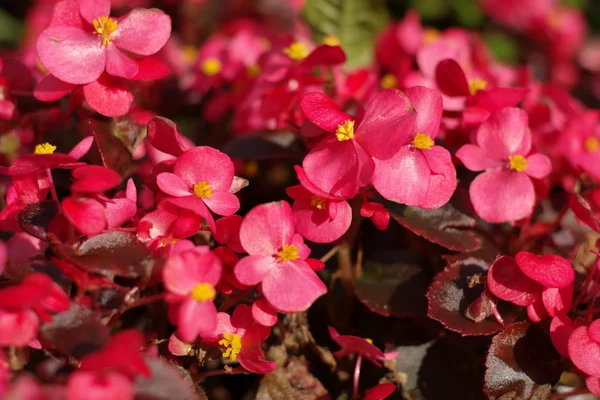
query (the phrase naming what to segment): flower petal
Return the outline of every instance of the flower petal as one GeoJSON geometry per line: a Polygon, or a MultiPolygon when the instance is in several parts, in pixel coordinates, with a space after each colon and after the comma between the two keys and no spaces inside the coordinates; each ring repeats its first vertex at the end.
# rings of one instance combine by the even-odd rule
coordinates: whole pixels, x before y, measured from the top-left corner
{"type": "Polygon", "coordinates": [[[157,175],[156,180],[157,185],[161,191],[171,196],[177,197],[181,197],[193,195],[193,194],[190,190],[190,186],[178,176],[171,173],[165,172],[157,175]]]}
{"type": "Polygon", "coordinates": [[[418,206],[427,209],[436,209],[442,206],[448,202],[452,196],[457,186],[456,171],[450,155],[449,151],[440,146],[434,146],[431,150],[425,151],[421,151],[431,170],[431,176],[429,182],[429,186],[426,199],[418,206]]]}
{"type": "Polygon", "coordinates": [[[574,270],[570,262],[560,256],[552,254],[547,254],[540,257],[534,254],[524,251],[516,254],[515,259],[521,270],[530,278],[546,287],[563,288],[570,285],[574,282],[575,276],[574,270]]]}
{"type": "Polygon", "coordinates": [[[525,156],[529,153],[531,145],[531,134],[528,127],[528,120],[526,112],[520,109],[509,107],[501,110],[491,115],[479,128],[477,132],[477,144],[496,160],[507,160],[509,155],[520,155],[525,156]]]}
{"type": "Polygon", "coordinates": [[[213,301],[197,301],[190,297],[179,306],[178,321],[177,326],[179,335],[182,340],[189,343],[194,342],[199,334],[203,332],[213,332],[217,325],[217,311],[213,301]]]}
{"type": "Polygon", "coordinates": [[[296,261],[277,263],[276,270],[266,276],[262,282],[262,286],[263,292],[268,301],[278,310],[284,312],[302,312],[309,308],[314,301],[320,296],[327,292],[327,288],[313,270],[304,261],[296,260],[296,261]]]}
{"type": "Polygon", "coordinates": [[[456,152],[456,157],[460,159],[464,166],[471,171],[482,171],[487,169],[499,167],[503,165],[503,162],[493,158],[484,150],[480,147],[470,144],[465,144],[456,152]]]}
{"type": "Polygon", "coordinates": [[[524,172],[528,175],[534,178],[540,179],[545,177],[551,173],[552,169],[552,165],[550,159],[545,155],[537,153],[527,157],[527,167],[524,172]]]}
{"type": "Polygon", "coordinates": [[[210,210],[216,214],[223,216],[228,216],[232,215],[239,210],[240,206],[239,199],[234,194],[227,192],[215,192],[212,196],[203,199],[205,203],[210,210]]]}
{"type": "Polygon", "coordinates": [[[271,256],[277,253],[286,244],[290,244],[295,231],[294,218],[290,205],[285,201],[262,204],[253,208],[245,217],[240,227],[240,240],[242,245],[248,254],[255,255],[271,256]]]}
{"type": "Polygon", "coordinates": [[[438,91],[421,86],[417,86],[406,89],[405,93],[416,111],[415,133],[425,133],[434,140],[439,131],[443,109],[443,101],[441,96],[438,91]]]}
{"type": "Polygon", "coordinates": [[[64,82],[52,75],[48,75],[39,82],[36,86],[34,90],[34,96],[39,100],[49,102],[55,101],[63,97],[72,91],[75,86],[70,83],[64,82]]]}
{"type": "Polygon", "coordinates": [[[134,9],[118,21],[118,26],[113,35],[114,39],[113,43],[118,47],[124,50],[140,55],[151,55],[157,52],[166,44],[171,32],[171,20],[169,16],[162,11],[154,8],[152,9],[134,9]]]}
{"type": "Polygon", "coordinates": [[[340,110],[334,100],[322,93],[315,92],[306,94],[301,101],[301,108],[308,120],[318,127],[330,132],[335,132],[338,126],[349,120],[354,120],[354,117],[340,110]]]}
{"type": "Polygon", "coordinates": [[[270,274],[274,267],[276,262],[274,258],[270,256],[256,255],[250,255],[239,260],[234,269],[234,273],[236,277],[242,284],[249,285],[255,285],[261,282],[269,274],[270,274]]]}
{"type": "Polygon", "coordinates": [[[487,285],[491,292],[497,297],[503,300],[508,301],[520,306],[526,306],[534,302],[541,289],[540,285],[526,276],[519,268],[514,258],[507,256],[502,256],[496,260],[488,270],[488,276],[487,285]]]}
{"type": "Polygon", "coordinates": [[[102,16],[110,16],[111,4],[110,0],[79,0],[79,10],[82,16],[88,23],[92,24],[94,19],[96,19],[102,16]]]}
{"type": "Polygon", "coordinates": [[[573,330],[568,342],[568,352],[572,362],[578,368],[585,373],[594,376],[600,376],[600,363],[597,362],[600,358],[600,344],[592,339],[589,334],[587,326],[581,326],[573,330]]]}
{"type": "Polygon", "coordinates": [[[122,116],[128,113],[134,100],[133,95],[123,83],[116,78],[114,78],[107,74],[103,74],[95,81],[83,86],[83,93],[86,100],[90,107],[103,115],[110,117],[122,116]]]}
{"type": "Polygon", "coordinates": [[[173,173],[182,178],[188,185],[192,186],[200,182],[205,182],[209,183],[214,191],[228,192],[231,186],[234,175],[234,166],[229,156],[213,148],[206,146],[198,146],[183,153],[177,160],[173,168],[173,173]]]}
{"type": "Polygon", "coordinates": [[[138,63],[128,57],[115,46],[108,46],[107,50],[106,71],[111,75],[128,79],[133,78],[138,72],[138,63]]]}

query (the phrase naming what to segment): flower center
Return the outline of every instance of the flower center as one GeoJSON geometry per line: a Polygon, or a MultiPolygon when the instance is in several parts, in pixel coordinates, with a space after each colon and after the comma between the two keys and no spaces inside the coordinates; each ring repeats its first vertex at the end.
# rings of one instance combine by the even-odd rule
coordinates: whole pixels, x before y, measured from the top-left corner
{"type": "Polygon", "coordinates": [[[95,30],[95,34],[99,35],[102,40],[102,46],[107,46],[114,38],[112,35],[118,26],[118,21],[107,16],[102,16],[93,20],[93,25],[95,30]]]}
{"type": "Polygon", "coordinates": [[[34,154],[53,154],[57,147],[50,144],[46,142],[46,143],[36,145],[35,149],[34,150],[34,154]]]}
{"type": "Polygon", "coordinates": [[[598,138],[594,137],[588,137],[584,142],[584,147],[586,151],[591,153],[594,152],[598,151],[600,148],[600,141],[598,138]]]}
{"type": "Polygon", "coordinates": [[[369,338],[365,338],[365,341],[370,344],[373,344],[373,340],[369,338]]]}
{"type": "Polygon", "coordinates": [[[341,124],[339,125],[336,130],[335,134],[339,142],[340,141],[344,141],[349,140],[354,138],[354,121],[352,120],[348,120],[341,124]]]}
{"type": "Polygon", "coordinates": [[[515,170],[519,172],[521,172],[527,169],[528,165],[526,158],[521,155],[517,155],[513,156],[509,156],[509,168],[515,170]]]}
{"type": "Polygon", "coordinates": [[[197,301],[202,302],[208,301],[212,301],[216,296],[216,292],[212,284],[206,283],[202,283],[195,286],[191,293],[191,297],[197,301]]]}
{"type": "Polygon", "coordinates": [[[221,61],[215,58],[208,58],[202,62],[201,67],[203,73],[208,76],[214,76],[218,74],[222,69],[222,66],[221,61]]]}
{"type": "Polygon", "coordinates": [[[425,45],[429,45],[437,41],[441,35],[439,30],[432,28],[430,28],[425,30],[423,34],[423,40],[425,45]]]}
{"type": "Polygon", "coordinates": [[[413,146],[414,146],[418,149],[423,150],[431,150],[431,149],[435,143],[431,137],[426,134],[418,132],[412,142],[413,146]]]}
{"type": "Polygon", "coordinates": [[[294,245],[284,245],[282,249],[278,254],[279,260],[283,262],[288,261],[293,261],[299,258],[299,252],[298,248],[294,245]]]}
{"type": "Polygon", "coordinates": [[[329,46],[339,46],[342,44],[341,43],[338,37],[334,35],[325,35],[323,39],[323,43],[329,46]]]}
{"type": "Polygon", "coordinates": [[[237,356],[241,350],[242,345],[241,342],[241,338],[238,334],[234,334],[227,332],[223,334],[224,338],[219,341],[219,344],[226,347],[226,351],[222,354],[224,358],[229,358],[233,361],[237,360],[237,356]]]}
{"type": "Polygon", "coordinates": [[[283,52],[287,55],[293,60],[300,61],[307,57],[309,53],[307,47],[304,43],[300,42],[293,42],[292,44],[284,49],[283,52]]]}
{"type": "Polygon", "coordinates": [[[262,70],[260,66],[256,64],[253,64],[247,67],[247,73],[249,77],[254,78],[258,77],[262,71],[262,70]]]}
{"type": "Polygon", "coordinates": [[[487,81],[478,78],[474,78],[474,79],[469,80],[469,88],[471,95],[475,95],[478,91],[483,90],[487,87],[487,81]]]}
{"type": "Polygon", "coordinates": [[[315,195],[312,195],[310,205],[315,208],[319,210],[322,210],[326,208],[327,204],[327,200],[319,196],[315,195]]]}
{"type": "Polygon", "coordinates": [[[194,194],[199,197],[204,198],[212,197],[213,195],[212,187],[208,182],[202,181],[197,183],[193,186],[193,188],[194,194]]]}
{"type": "Polygon", "coordinates": [[[393,74],[387,73],[381,78],[380,82],[380,86],[384,89],[396,88],[397,86],[397,79],[393,74]]]}

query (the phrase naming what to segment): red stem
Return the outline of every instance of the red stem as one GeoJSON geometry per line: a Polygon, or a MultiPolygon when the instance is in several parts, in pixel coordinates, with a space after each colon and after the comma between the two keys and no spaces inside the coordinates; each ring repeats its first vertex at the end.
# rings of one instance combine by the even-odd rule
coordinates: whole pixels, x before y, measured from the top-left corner
{"type": "Polygon", "coordinates": [[[362,360],[363,356],[362,355],[358,355],[355,366],[353,380],[353,389],[352,400],[356,400],[358,398],[359,380],[361,369],[362,360]]]}

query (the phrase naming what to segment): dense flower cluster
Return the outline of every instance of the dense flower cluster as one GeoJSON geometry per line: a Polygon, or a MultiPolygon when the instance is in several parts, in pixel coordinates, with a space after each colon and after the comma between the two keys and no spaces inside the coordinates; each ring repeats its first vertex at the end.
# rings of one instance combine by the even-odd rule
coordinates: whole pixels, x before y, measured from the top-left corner
{"type": "MultiPolygon", "coordinates": [[[[418,292],[418,302],[427,296],[429,316],[464,336],[496,334],[487,353],[485,393],[496,398],[510,392],[527,399],[543,384],[555,385],[558,379],[527,375],[531,370],[519,365],[529,380],[515,391],[510,378],[499,374],[498,358],[519,363],[516,334],[525,328],[522,339],[539,327],[556,356],[549,364],[572,362],[590,392],[600,395],[600,278],[594,252],[600,242],[600,114],[569,94],[579,79],[577,55],[586,36],[583,15],[552,0],[479,1],[490,19],[547,50],[545,79],[529,65],[513,66],[495,60],[477,32],[455,27],[440,31],[422,24],[414,10],[381,31],[372,46],[373,60],[356,68],[350,64],[351,44],[326,30],[313,37],[299,14],[303,1],[281,2],[293,17],[286,34],[273,24],[234,15],[198,44],[191,46],[189,19],[172,33],[173,9],[176,5],[210,12],[209,2],[77,0],[39,1],[34,2],[29,17],[30,36],[17,51],[0,52],[0,170],[4,200],[0,216],[0,397],[31,399],[146,399],[148,387],[156,387],[158,398],[203,398],[199,384],[212,375],[243,373],[274,374],[293,367],[307,347],[334,369],[339,367],[309,333],[306,314],[323,302],[339,331],[352,330],[349,318],[333,306],[342,302],[350,309],[354,294],[375,314],[410,318],[382,293],[400,281],[412,284],[412,275],[426,276],[428,292],[418,292]],[[395,275],[414,261],[394,260],[392,278],[380,272],[388,267],[367,248],[368,236],[392,238],[394,254],[417,253],[430,260],[425,273],[395,275]],[[270,172],[261,171],[262,160],[285,160],[270,172]],[[498,347],[511,342],[510,356],[500,357],[498,347]],[[166,3],[165,10],[143,7],[166,3]],[[15,359],[21,353],[28,372],[15,359]]],[[[403,357],[402,351],[385,351],[359,335],[342,335],[332,326],[319,340],[343,347],[334,356],[356,359],[351,392],[371,400],[386,398],[405,384],[392,361],[403,357]],[[358,387],[362,358],[391,373],[369,387],[358,387]]],[[[394,335],[378,338],[376,343],[392,348],[394,335]]],[[[400,283],[391,292],[406,302],[400,283]]]]}

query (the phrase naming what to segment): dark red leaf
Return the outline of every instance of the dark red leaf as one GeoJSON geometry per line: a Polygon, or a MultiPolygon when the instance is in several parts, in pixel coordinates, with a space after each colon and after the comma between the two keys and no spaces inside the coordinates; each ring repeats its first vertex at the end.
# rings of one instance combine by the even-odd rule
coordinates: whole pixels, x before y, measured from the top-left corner
{"type": "Polygon", "coordinates": [[[125,175],[131,164],[132,159],[132,155],[120,139],[113,135],[108,124],[90,118],[83,122],[83,129],[86,135],[93,135],[101,157],[103,165],[118,172],[121,176],[125,175]]]}
{"type": "Polygon", "coordinates": [[[572,194],[569,199],[569,206],[578,219],[596,231],[600,233],[600,221],[591,208],[590,204],[580,195],[572,194]]]}
{"type": "Polygon", "coordinates": [[[47,232],[51,222],[56,215],[58,210],[58,203],[49,200],[38,203],[30,204],[20,211],[17,217],[18,224],[23,230],[31,235],[43,240],[47,240],[47,232]]]}
{"type": "Polygon", "coordinates": [[[162,359],[146,357],[145,360],[151,371],[151,376],[147,378],[139,378],[135,381],[134,390],[136,400],[195,400],[206,399],[206,396],[199,396],[194,389],[193,383],[187,371],[162,359]]]}

